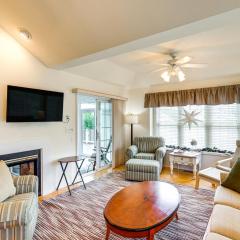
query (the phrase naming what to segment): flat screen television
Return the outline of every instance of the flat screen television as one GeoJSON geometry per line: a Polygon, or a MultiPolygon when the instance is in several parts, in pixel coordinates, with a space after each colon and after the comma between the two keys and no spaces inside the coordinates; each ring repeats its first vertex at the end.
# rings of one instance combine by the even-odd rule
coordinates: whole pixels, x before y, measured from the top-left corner
{"type": "Polygon", "coordinates": [[[63,117],[63,107],[64,93],[58,92],[47,91],[43,90],[19,87],[15,86],[7,86],[7,112],[6,121],[9,122],[53,122],[62,121],[63,117]]]}

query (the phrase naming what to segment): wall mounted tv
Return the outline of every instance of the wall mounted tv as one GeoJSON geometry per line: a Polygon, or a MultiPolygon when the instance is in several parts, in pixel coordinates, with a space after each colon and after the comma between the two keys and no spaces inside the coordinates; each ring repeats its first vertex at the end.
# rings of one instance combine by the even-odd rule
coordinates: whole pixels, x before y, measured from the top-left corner
{"type": "Polygon", "coordinates": [[[27,88],[12,86],[7,86],[7,114],[6,121],[9,122],[51,122],[62,121],[63,115],[63,104],[64,94],[60,92],[55,92],[36,89],[27,88]]]}

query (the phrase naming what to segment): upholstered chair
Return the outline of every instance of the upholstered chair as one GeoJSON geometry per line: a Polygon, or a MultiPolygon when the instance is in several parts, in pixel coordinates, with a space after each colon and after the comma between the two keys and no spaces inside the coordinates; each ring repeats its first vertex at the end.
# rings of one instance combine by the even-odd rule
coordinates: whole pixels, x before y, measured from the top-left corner
{"type": "Polygon", "coordinates": [[[224,171],[229,172],[231,171],[231,169],[238,158],[240,158],[240,140],[237,140],[236,143],[236,149],[234,155],[232,157],[218,161],[217,164],[217,168],[224,171]]]}
{"type": "Polygon", "coordinates": [[[0,240],[32,240],[37,220],[38,212],[38,178],[35,176],[29,175],[25,176],[13,177],[13,182],[16,189],[16,193],[12,196],[1,202],[0,203],[0,240]]]}
{"type": "Polygon", "coordinates": [[[161,172],[163,164],[163,159],[165,155],[166,152],[165,141],[162,137],[136,137],[134,140],[134,144],[129,147],[128,148],[126,153],[129,159],[133,159],[134,158],[139,159],[152,160],[156,160],[159,162],[160,166],[160,172],[161,172]]]}

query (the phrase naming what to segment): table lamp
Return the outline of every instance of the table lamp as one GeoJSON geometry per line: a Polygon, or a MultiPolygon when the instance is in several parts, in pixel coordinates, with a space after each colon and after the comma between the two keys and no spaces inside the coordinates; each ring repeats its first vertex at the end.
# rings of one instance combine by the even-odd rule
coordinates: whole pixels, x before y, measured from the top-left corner
{"type": "Polygon", "coordinates": [[[138,115],[134,114],[127,114],[125,117],[125,121],[126,123],[131,125],[131,146],[133,143],[133,126],[134,124],[138,124],[139,120],[139,119],[138,115]]]}

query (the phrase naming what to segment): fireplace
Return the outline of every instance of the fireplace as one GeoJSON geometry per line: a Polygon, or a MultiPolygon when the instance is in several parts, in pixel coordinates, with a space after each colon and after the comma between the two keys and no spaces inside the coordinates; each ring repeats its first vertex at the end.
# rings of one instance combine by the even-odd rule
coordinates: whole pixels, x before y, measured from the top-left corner
{"type": "Polygon", "coordinates": [[[39,186],[39,194],[40,196],[42,192],[41,189],[41,149],[35,149],[37,150],[33,150],[15,153],[0,155],[0,160],[1,160],[5,161],[10,170],[12,174],[13,175],[17,176],[24,175],[34,175],[38,176],[39,182],[38,180],[39,186]]]}

